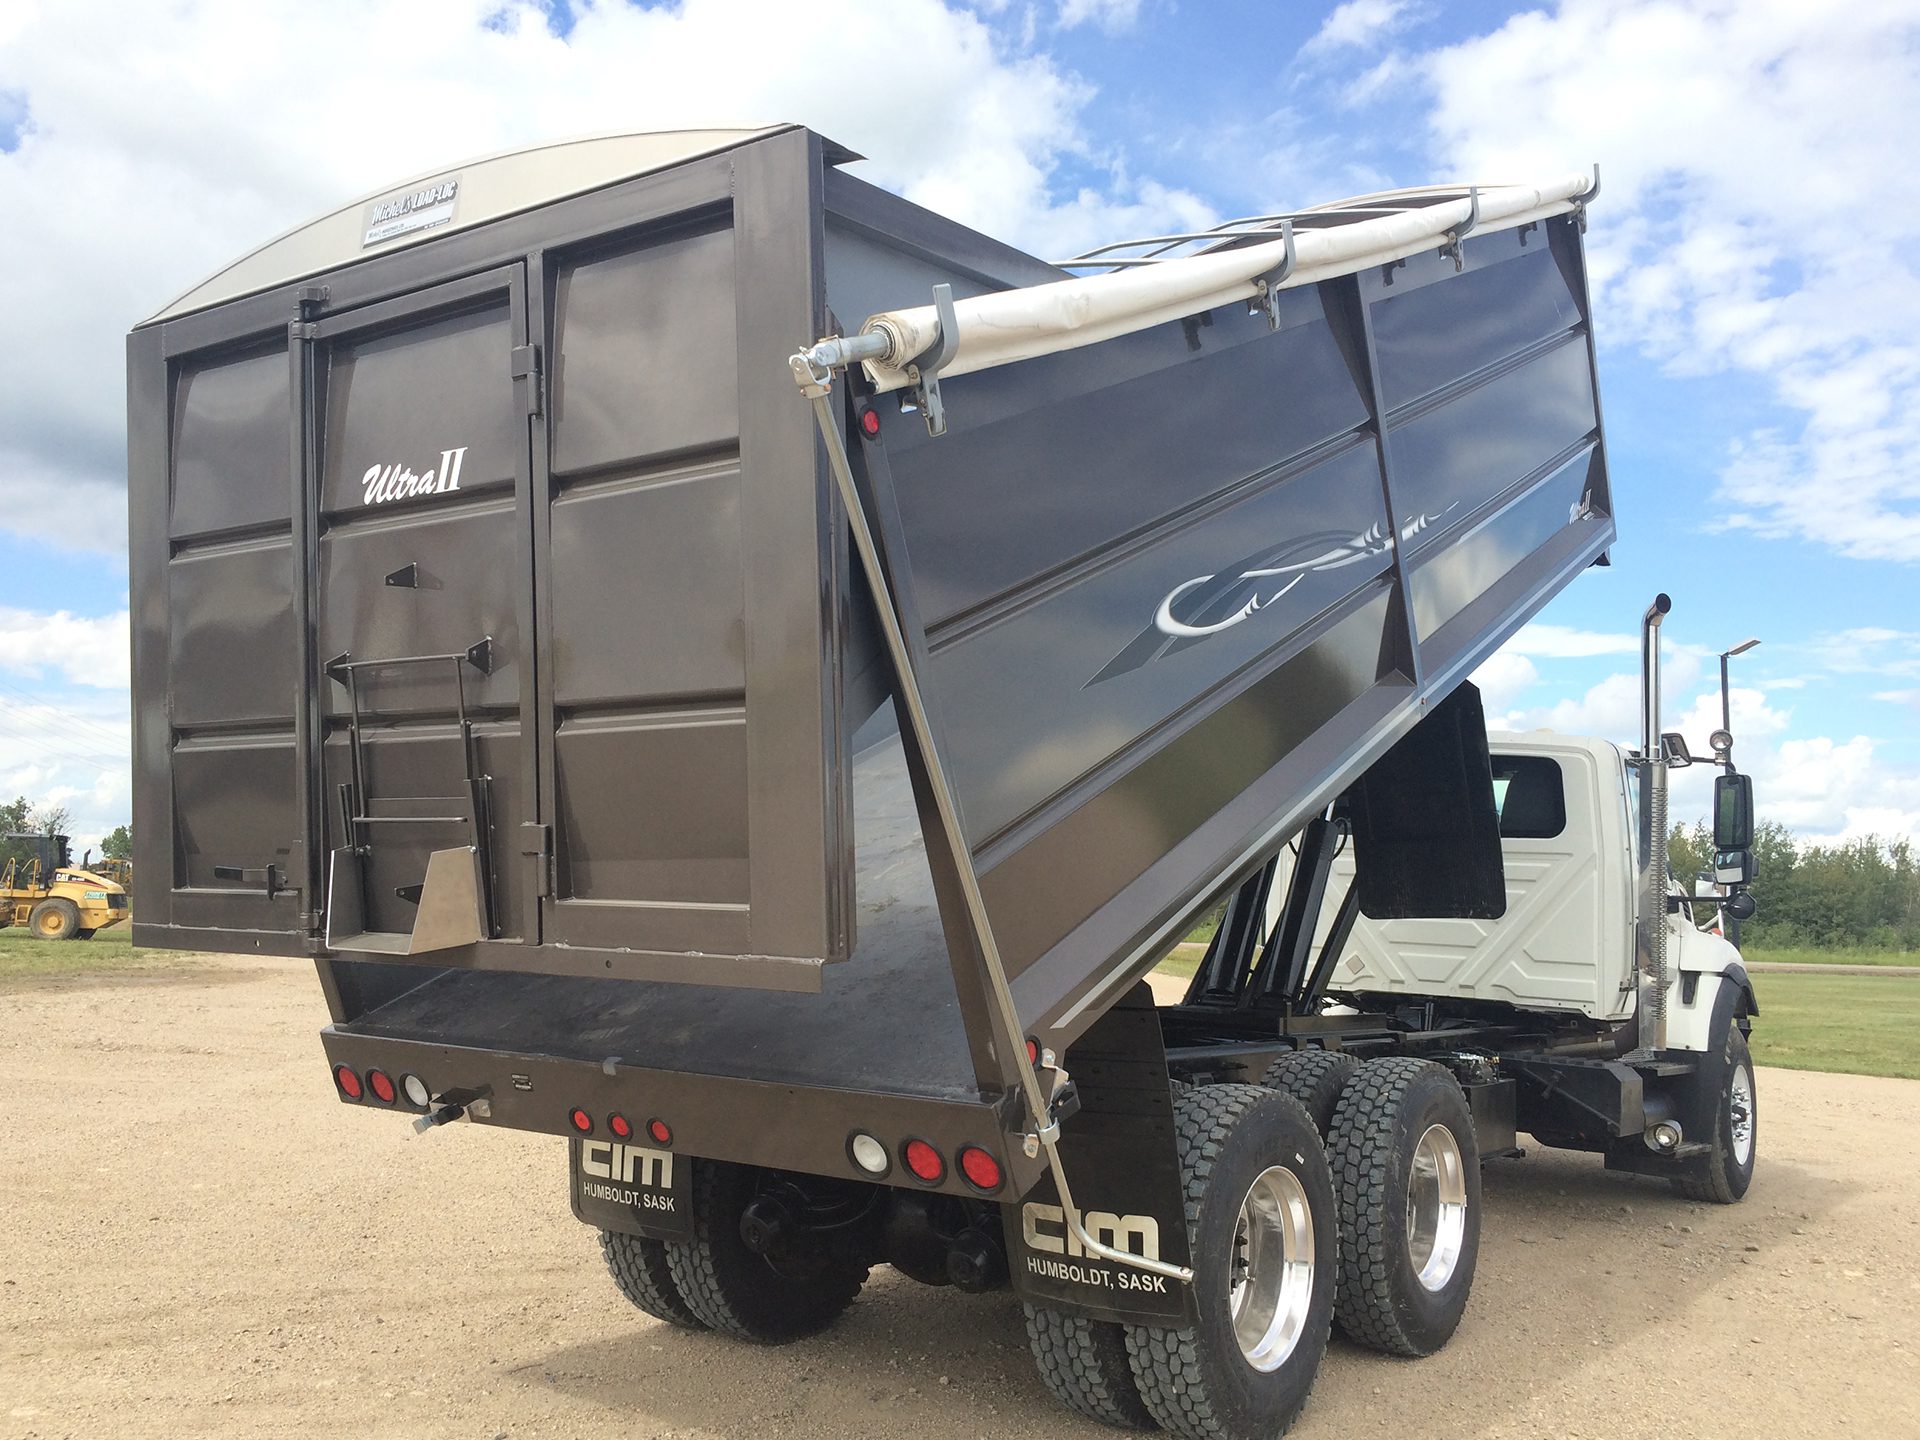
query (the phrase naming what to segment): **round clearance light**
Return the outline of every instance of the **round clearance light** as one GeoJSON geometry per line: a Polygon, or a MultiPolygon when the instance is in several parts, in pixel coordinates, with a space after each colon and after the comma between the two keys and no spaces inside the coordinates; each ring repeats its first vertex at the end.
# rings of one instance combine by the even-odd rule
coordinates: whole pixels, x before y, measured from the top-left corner
{"type": "Polygon", "coordinates": [[[630,1139],[634,1131],[631,1123],[625,1116],[616,1112],[609,1117],[609,1128],[616,1137],[623,1140],[630,1139]]]}
{"type": "Polygon", "coordinates": [[[944,1178],[945,1164],[938,1151],[925,1141],[912,1139],[905,1145],[904,1158],[908,1170],[918,1179],[929,1184],[935,1184],[944,1178]]]}
{"type": "Polygon", "coordinates": [[[849,1141],[849,1154],[855,1165],[870,1175],[884,1176],[890,1167],[890,1159],[885,1146],[877,1138],[863,1132],[856,1132],[849,1141]]]}
{"type": "Polygon", "coordinates": [[[996,1159],[986,1151],[974,1146],[966,1146],[961,1149],[958,1156],[959,1166],[966,1180],[975,1188],[987,1192],[997,1190],[1002,1182],[1002,1170],[996,1159]]]}
{"type": "Polygon", "coordinates": [[[394,1102],[397,1093],[394,1081],[383,1071],[376,1069],[368,1072],[367,1085],[375,1099],[384,1104],[390,1104],[394,1102]]]}
{"type": "Polygon", "coordinates": [[[343,1064],[335,1067],[334,1076],[338,1088],[349,1100],[359,1100],[363,1094],[363,1087],[359,1076],[348,1066],[343,1064]]]}
{"type": "Polygon", "coordinates": [[[572,1128],[578,1133],[584,1135],[592,1133],[594,1123],[592,1117],[582,1109],[576,1107],[569,1112],[569,1122],[572,1128]]]}
{"type": "Polygon", "coordinates": [[[1037,1064],[1040,1057],[1040,1048],[1036,1039],[1029,1036],[1025,1041],[1028,1060],[1030,1064],[1037,1064]]]}
{"type": "Polygon", "coordinates": [[[406,1074],[401,1079],[401,1089],[408,1103],[415,1108],[424,1110],[430,1107],[431,1101],[430,1087],[418,1075],[406,1074]]]}
{"type": "Polygon", "coordinates": [[[867,408],[860,414],[860,425],[863,432],[869,438],[878,437],[881,427],[881,418],[878,411],[873,408],[867,408]]]}
{"type": "Polygon", "coordinates": [[[647,1133],[654,1142],[662,1146],[671,1146],[673,1139],[673,1135],[669,1126],[663,1120],[656,1118],[649,1121],[647,1127],[647,1133]]]}

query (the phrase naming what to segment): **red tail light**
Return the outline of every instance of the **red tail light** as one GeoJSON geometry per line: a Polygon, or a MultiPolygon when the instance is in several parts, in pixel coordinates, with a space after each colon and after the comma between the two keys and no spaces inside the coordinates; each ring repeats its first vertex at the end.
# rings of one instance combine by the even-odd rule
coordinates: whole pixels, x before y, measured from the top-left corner
{"type": "Polygon", "coordinates": [[[1040,1051],[1037,1041],[1029,1036],[1026,1041],[1027,1056],[1030,1064],[1037,1064],[1040,1056],[1040,1051]]]}
{"type": "Polygon", "coordinates": [[[581,1135],[591,1134],[594,1124],[592,1117],[582,1109],[576,1107],[569,1113],[569,1121],[573,1129],[581,1135]]]}
{"type": "Polygon", "coordinates": [[[945,1164],[939,1152],[923,1140],[910,1140],[905,1147],[903,1158],[908,1169],[915,1177],[929,1184],[937,1183],[944,1178],[945,1164]]]}
{"type": "Polygon", "coordinates": [[[360,1079],[353,1069],[344,1064],[335,1067],[334,1076],[338,1088],[349,1100],[359,1100],[363,1094],[363,1088],[360,1079]]]}
{"type": "Polygon", "coordinates": [[[623,1114],[615,1113],[609,1117],[608,1125],[611,1132],[618,1138],[624,1140],[631,1138],[633,1131],[631,1124],[623,1114]]]}
{"type": "Polygon", "coordinates": [[[383,1071],[376,1069],[369,1072],[367,1078],[368,1087],[373,1095],[381,1104],[393,1104],[397,1093],[394,1081],[383,1071]]]}
{"type": "Polygon", "coordinates": [[[994,1157],[978,1147],[966,1146],[960,1150],[958,1158],[960,1169],[969,1183],[979,1190],[990,1192],[999,1189],[1003,1178],[1000,1165],[994,1157]]]}
{"type": "Polygon", "coordinates": [[[654,1142],[664,1147],[672,1145],[673,1135],[670,1128],[663,1120],[656,1118],[649,1121],[647,1129],[650,1137],[654,1142]]]}

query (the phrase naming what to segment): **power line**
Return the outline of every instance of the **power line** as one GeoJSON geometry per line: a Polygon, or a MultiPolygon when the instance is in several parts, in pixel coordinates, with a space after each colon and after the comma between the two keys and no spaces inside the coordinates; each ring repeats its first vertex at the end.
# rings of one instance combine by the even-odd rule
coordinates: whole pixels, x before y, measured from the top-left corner
{"type": "Polygon", "coordinates": [[[100,759],[109,756],[119,759],[120,753],[117,746],[112,750],[91,755],[76,753],[66,746],[66,736],[50,731],[45,720],[39,716],[21,713],[11,702],[0,701],[0,715],[10,718],[16,727],[12,739],[36,745],[47,752],[72,762],[91,766],[103,772],[107,772],[117,767],[100,763],[100,759]]]}
{"type": "Polygon", "coordinates": [[[28,691],[4,679],[0,679],[1,688],[31,703],[60,714],[62,722],[76,729],[87,732],[94,738],[118,749],[129,745],[129,738],[111,730],[103,724],[83,715],[70,714],[50,696],[28,691]]]}

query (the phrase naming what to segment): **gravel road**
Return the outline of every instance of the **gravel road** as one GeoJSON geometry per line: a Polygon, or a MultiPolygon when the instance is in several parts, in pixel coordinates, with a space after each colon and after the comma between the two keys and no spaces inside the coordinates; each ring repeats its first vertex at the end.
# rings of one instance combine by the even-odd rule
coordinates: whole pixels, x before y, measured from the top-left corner
{"type": "MultiPolygon", "coordinates": [[[[287,962],[224,958],[178,974],[0,989],[0,1436],[514,1437],[1113,1436],[1056,1407],[1033,1376],[1012,1298],[927,1290],[883,1269],[844,1321],[816,1340],[769,1352],[671,1330],[629,1308],[603,1273],[593,1235],[569,1216],[561,1141],[461,1126],[414,1138],[405,1122],[339,1105],[314,1035],[326,1017],[310,968],[287,962]]],[[[1920,1122],[1920,1082],[1762,1070],[1759,1178],[1743,1206],[1696,1207],[1646,1183],[1605,1174],[1595,1158],[1544,1151],[1487,1170],[1487,1232],[1472,1307],[1450,1348],[1427,1361],[1397,1363],[1336,1342],[1296,1435],[1410,1437],[1920,1435],[1920,1122]]]]}

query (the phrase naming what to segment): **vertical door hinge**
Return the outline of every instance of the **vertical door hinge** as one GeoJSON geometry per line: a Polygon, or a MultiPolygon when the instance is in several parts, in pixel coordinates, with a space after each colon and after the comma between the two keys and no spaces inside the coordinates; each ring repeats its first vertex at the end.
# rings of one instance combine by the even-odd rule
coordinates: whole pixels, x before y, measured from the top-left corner
{"type": "Polygon", "coordinates": [[[546,897],[552,893],[552,826],[536,822],[523,822],[520,827],[521,835],[521,853],[536,860],[536,897],[546,897]]]}
{"type": "Polygon", "coordinates": [[[543,397],[540,350],[538,346],[526,345],[513,348],[509,354],[510,374],[514,383],[516,402],[526,416],[537,417],[542,413],[543,397]]]}
{"type": "Polygon", "coordinates": [[[312,323],[321,310],[325,308],[330,298],[330,287],[323,285],[308,285],[300,288],[296,293],[297,316],[289,326],[289,339],[295,341],[311,340],[317,338],[317,327],[312,323]]]}

